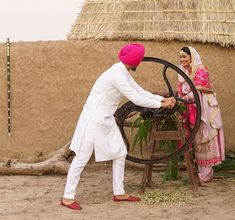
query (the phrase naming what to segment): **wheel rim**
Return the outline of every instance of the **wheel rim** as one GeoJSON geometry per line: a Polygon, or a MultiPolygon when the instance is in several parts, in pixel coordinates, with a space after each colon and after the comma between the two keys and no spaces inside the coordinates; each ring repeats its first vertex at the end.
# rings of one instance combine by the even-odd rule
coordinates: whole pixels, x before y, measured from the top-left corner
{"type": "MultiPolygon", "coordinates": [[[[183,71],[173,64],[167,61],[158,58],[150,57],[144,57],[143,62],[150,62],[159,63],[163,65],[164,65],[163,73],[163,77],[167,86],[168,90],[170,96],[174,96],[173,90],[169,81],[167,77],[166,73],[168,69],[172,69],[175,72],[183,77],[188,84],[191,89],[193,93],[197,111],[196,114],[196,122],[194,127],[192,130],[190,135],[183,145],[179,148],[178,148],[168,155],[163,156],[159,158],[150,159],[140,158],[135,157],[128,154],[126,158],[128,160],[136,163],[147,164],[152,164],[157,163],[164,160],[169,160],[171,157],[179,155],[182,152],[186,150],[193,141],[194,137],[195,137],[200,125],[201,113],[201,108],[200,101],[197,90],[196,89],[193,83],[190,79],[183,71]]],[[[145,108],[136,105],[129,101],[121,106],[116,112],[115,115],[116,120],[125,143],[128,151],[129,153],[130,145],[124,129],[124,122],[126,118],[131,112],[136,111],[141,111],[145,108]]],[[[182,101],[182,99],[175,97],[178,100],[182,101]]]]}

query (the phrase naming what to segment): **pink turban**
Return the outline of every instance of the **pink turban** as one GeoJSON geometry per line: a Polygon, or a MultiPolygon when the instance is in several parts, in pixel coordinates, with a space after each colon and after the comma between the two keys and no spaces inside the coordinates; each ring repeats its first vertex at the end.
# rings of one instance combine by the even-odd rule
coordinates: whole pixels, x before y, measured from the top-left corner
{"type": "Polygon", "coordinates": [[[125,64],[135,67],[139,65],[139,64],[142,60],[144,56],[145,50],[144,46],[140,44],[134,43],[132,44],[128,44],[123,47],[119,52],[118,56],[120,61],[125,64]]]}

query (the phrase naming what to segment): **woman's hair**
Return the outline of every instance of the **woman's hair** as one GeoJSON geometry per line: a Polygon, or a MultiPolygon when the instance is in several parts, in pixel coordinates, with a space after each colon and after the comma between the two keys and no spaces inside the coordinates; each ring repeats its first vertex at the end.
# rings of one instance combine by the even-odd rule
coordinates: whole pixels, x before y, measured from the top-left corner
{"type": "Polygon", "coordinates": [[[185,47],[181,48],[182,51],[186,53],[191,57],[191,53],[189,48],[188,47],[185,47]]]}

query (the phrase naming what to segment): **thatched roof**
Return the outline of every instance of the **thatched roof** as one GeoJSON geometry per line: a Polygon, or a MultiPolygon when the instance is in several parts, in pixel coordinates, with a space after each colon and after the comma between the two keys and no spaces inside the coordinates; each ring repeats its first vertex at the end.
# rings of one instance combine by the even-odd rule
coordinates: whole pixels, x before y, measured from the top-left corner
{"type": "Polygon", "coordinates": [[[73,26],[71,32],[68,36],[68,39],[108,39],[112,40],[116,39],[121,40],[173,40],[194,41],[218,43],[224,46],[235,46],[235,0],[148,0],[87,0],[84,5],[73,26]]]}

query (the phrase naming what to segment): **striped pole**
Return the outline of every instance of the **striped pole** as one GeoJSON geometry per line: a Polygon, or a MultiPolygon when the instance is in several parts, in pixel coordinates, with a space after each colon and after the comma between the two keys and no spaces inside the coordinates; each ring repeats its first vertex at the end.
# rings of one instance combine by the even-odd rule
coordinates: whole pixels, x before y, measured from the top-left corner
{"type": "Polygon", "coordinates": [[[11,101],[10,103],[11,99],[11,95],[10,80],[10,41],[8,37],[7,40],[6,44],[7,54],[7,66],[6,64],[7,70],[7,94],[8,110],[8,134],[10,138],[11,132],[11,101]]]}

